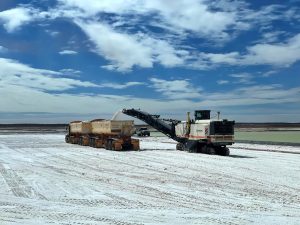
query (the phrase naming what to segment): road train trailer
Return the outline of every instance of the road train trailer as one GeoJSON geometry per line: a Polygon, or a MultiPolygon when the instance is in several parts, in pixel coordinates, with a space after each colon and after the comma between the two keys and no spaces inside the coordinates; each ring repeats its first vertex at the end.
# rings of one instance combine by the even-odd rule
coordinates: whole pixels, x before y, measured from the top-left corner
{"type": "Polygon", "coordinates": [[[138,109],[122,109],[124,114],[134,117],[143,121],[167,136],[178,142],[176,146],[176,150],[184,150],[190,152],[195,152],[228,156],[230,152],[226,145],[232,145],[234,142],[234,127],[235,121],[229,121],[225,119],[210,119],[210,110],[196,110],[194,120],[190,120],[190,113],[187,114],[187,121],[181,121],[173,119],[161,119],[159,115],[153,115],[138,109]]]}
{"type": "Polygon", "coordinates": [[[97,119],[89,122],[87,121],[74,121],[69,123],[68,128],[68,133],[65,137],[65,141],[68,143],[77,144],[85,146],[89,146],[97,148],[104,148],[110,150],[140,150],[139,141],[140,140],[131,138],[134,132],[134,125],[133,121],[127,120],[107,120],[97,119]]]}

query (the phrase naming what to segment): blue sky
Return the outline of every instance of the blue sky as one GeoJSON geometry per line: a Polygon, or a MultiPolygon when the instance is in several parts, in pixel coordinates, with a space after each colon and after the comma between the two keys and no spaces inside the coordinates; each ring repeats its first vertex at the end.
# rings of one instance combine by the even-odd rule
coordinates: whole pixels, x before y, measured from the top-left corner
{"type": "Polygon", "coordinates": [[[185,118],[185,112],[197,109],[210,109],[221,112],[223,116],[241,122],[300,122],[300,0],[285,1],[195,0],[51,0],[37,0],[25,1],[1,0],[0,7],[0,114],[0,123],[33,122],[67,122],[74,119],[109,118],[118,110],[124,108],[140,108],[147,111],[180,119],[185,118]]]}

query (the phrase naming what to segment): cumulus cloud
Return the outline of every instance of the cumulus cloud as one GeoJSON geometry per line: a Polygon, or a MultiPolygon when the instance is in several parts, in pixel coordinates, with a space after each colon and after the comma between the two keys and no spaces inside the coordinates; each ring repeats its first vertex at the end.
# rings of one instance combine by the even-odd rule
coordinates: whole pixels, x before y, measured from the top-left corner
{"type": "Polygon", "coordinates": [[[70,79],[61,77],[64,73],[50,70],[37,69],[10,59],[0,58],[0,77],[1,81],[0,86],[0,104],[4,106],[0,110],[0,112],[37,112],[60,113],[90,113],[91,107],[94,113],[111,113],[121,108],[126,108],[130,107],[141,108],[153,113],[174,111],[179,112],[184,112],[194,108],[205,107],[209,108],[239,106],[292,103],[299,104],[300,94],[300,87],[289,88],[285,88],[278,84],[268,85],[257,85],[239,88],[226,92],[209,92],[193,86],[189,80],[166,80],[155,78],[150,79],[151,83],[149,87],[162,94],[162,98],[158,99],[152,98],[141,98],[125,95],[113,95],[77,93],[78,94],[62,93],[67,90],[78,87],[104,87],[121,89],[144,84],[139,82],[115,83],[106,83],[99,85],[74,79],[70,79]],[[95,108],[95,105],[105,105],[105,107],[95,108]],[[205,95],[201,94],[205,91],[205,95]]]}
{"type": "Polygon", "coordinates": [[[197,98],[199,99],[202,95],[200,94],[201,90],[201,88],[196,88],[187,80],[166,80],[155,78],[151,78],[150,80],[152,84],[151,86],[152,86],[157,92],[162,93],[163,96],[169,99],[193,99],[197,98]]]}
{"type": "Polygon", "coordinates": [[[298,87],[287,89],[278,84],[272,84],[270,85],[257,85],[239,88],[233,90],[229,92],[219,93],[211,93],[207,95],[206,99],[202,101],[201,105],[218,105],[219,107],[224,106],[243,106],[252,105],[275,104],[290,103],[292,102],[299,103],[300,92],[300,88],[298,87]]]}
{"type": "Polygon", "coordinates": [[[227,84],[230,82],[227,80],[217,80],[217,84],[222,85],[227,84]]]}
{"type": "Polygon", "coordinates": [[[199,34],[217,36],[221,34],[231,25],[235,24],[235,17],[234,13],[229,12],[211,11],[208,7],[203,1],[193,0],[185,0],[173,1],[169,0],[165,1],[155,0],[146,0],[144,7],[145,9],[151,11],[156,11],[162,17],[162,21],[176,28],[195,32],[199,34]]]}
{"type": "Polygon", "coordinates": [[[252,78],[253,80],[253,75],[252,75],[248,73],[239,73],[235,74],[230,74],[229,76],[234,78],[236,79],[235,83],[244,84],[249,84],[253,83],[252,78]]]}
{"type": "Polygon", "coordinates": [[[145,85],[145,83],[141,82],[128,82],[124,83],[103,83],[97,86],[104,88],[120,89],[125,89],[129,87],[136,86],[145,85]]]}
{"type": "Polygon", "coordinates": [[[166,24],[167,26],[171,26],[177,29],[190,31],[205,35],[218,35],[224,33],[222,32],[235,23],[235,14],[231,12],[214,11],[210,10],[208,6],[204,1],[198,0],[179,0],[175,1],[169,0],[164,1],[156,0],[145,0],[141,1],[135,0],[112,1],[106,0],[101,1],[93,0],[82,1],[78,0],[60,0],[61,4],[63,4],[65,8],[77,8],[83,10],[88,16],[95,15],[100,12],[112,13],[122,15],[134,14],[143,15],[157,14],[154,18],[161,24],[166,24]]]}
{"type": "MultiPolygon", "coordinates": [[[[267,104],[286,104],[293,103],[293,105],[299,104],[300,94],[300,88],[285,88],[279,85],[257,85],[244,88],[235,89],[228,92],[205,92],[204,96],[197,98],[197,100],[189,99],[173,99],[167,97],[158,99],[148,98],[141,98],[123,95],[88,94],[80,93],[76,94],[62,93],[50,93],[39,89],[23,86],[0,85],[0,104],[6,107],[0,108],[0,112],[35,112],[58,113],[64,113],[66,116],[68,113],[87,114],[91,114],[91,108],[93,114],[97,114],[100,116],[104,114],[111,114],[121,108],[140,108],[151,113],[159,113],[170,114],[170,112],[176,113],[183,116],[186,111],[199,108],[199,107],[225,111],[225,107],[228,112],[236,112],[236,110],[230,110],[230,107],[247,106],[254,108],[260,104],[262,108],[267,104]],[[98,105],[106,107],[94,107],[98,105]]],[[[291,114],[288,120],[292,122],[299,119],[298,114],[291,114]]],[[[231,113],[228,115],[234,119],[238,119],[231,113]]],[[[253,118],[251,114],[247,121],[253,118]]],[[[181,85],[173,85],[181,87],[181,85]]],[[[162,86],[161,90],[165,89],[162,86]]],[[[269,115],[268,119],[272,118],[269,115]]],[[[180,88],[184,91],[186,89],[180,88]]]]}
{"type": "Polygon", "coordinates": [[[281,37],[281,36],[286,35],[287,35],[287,33],[283,31],[273,31],[269,32],[266,32],[262,34],[262,39],[256,42],[261,43],[275,43],[279,41],[280,41],[281,37]]]}
{"type": "Polygon", "coordinates": [[[18,28],[24,24],[28,23],[33,20],[37,11],[33,9],[29,8],[17,7],[19,8],[15,8],[0,12],[0,21],[4,22],[3,23],[4,28],[9,32],[13,32],[14,31],[18,28]]]}
{"type": "Polygon", "coordinates": [[[58,53],[61,55],[74,55],[78,54],[78,52],[71,50],[63,50],[58,53]]]}
{"type": "Polygon", "coordinates": [[[89,23],[77,22],[77,23],[95,45],[96,47],[96,52],[112,62],[117,70],[123,71],[126,70],[130,70],[134,65],[148,68],[153,66],[153,61],[151,52],[151,48],[148,46],[144,46],[133,36],[125,34],[120,33],[113,30],[110,27],[100,23],[89,23]]]}
{"type": "MultiPolygon", "coordinates": [[[[163,1],[157,0],[131,0],[113,1],[105,0],[101,1],[93,0],[82,1],[78,0],[60,0],[56,7],[43,12],[29,7],[20,7],[0,12],[0,20],[4,20],[4,26],[10,33],[22,25],[37,19],[53,19],[61,17],[67,17],[76,23],[88,37],[95,46],[93,50],[107,60],[108,64],[101,67],[109,70],[128,71],[135,67],[152,68],[156,63],[167,67],[185,67],[206,70],[223,64],[234,65],[256,65],[263,64],[281,66],[288,66],[299,60],[299,38],[295,37],[284,43],[278,42],[278,37],[283,31],[271,32],[263,33],[264,41],[246,48],[244,52],[210,53],[201,52],[194,46],[185,43],[186,38],[191,36],[202,39],[207,42],[228,40],[234,38],[240,30],[248,29],[257,24],[268,26],[271,22],[279,19],[290,20],[297,18],[299,9],[294,7],[288,9],[284,6],[276,5],[265,6],[258,10],[250,9],[249,4],[239,1],[233,1],[226,0],[209,2],[200,0],[180,0],[176,1],[170,0],[163,1]],[[140,22],[150,14],[152,19],[149,24],[165,30],[158,35],[151,31],[148,25],[141,26],[140,22]],[[110,16],[100,17],[101,13],[108,13],[110,16]]],[[[70,50],[64,50],[59,54],[76,54],[77,52],[70,50]]]]}
{"type": "Polygon", "coordinates": [[[79,77],[81,73],[81,72],[80,70],[76,70],[68,68],[69,69],[62,69],[58,71],[63,75],[68,76],[70,76],[79,77]]]}
{"type": "Polygon", "coordinates": [[[267,65],[283,67],[289,66],[296,62],[300,60],[300,33],[294,36],[283,42],[274,43],[270,44],[266,43],[257,44],[247,47],[246,53],[242,54],[238,52],[224,53],[199,53],[199,61],[205,64],[212,66],[224,64],[233,65],[267,65]]]}
{"type": "Polygon", "coordinates": [[[294,63],[300,59],[300,34],[298,34],[283,43],[265,44],[257,44],[248,48],[248,54],[242,56],[241,64],[251,65],[262,64],[266,64],[278,66],[288,66],[294,63]]]}
{"type": "Polygon", "coordinates": [[[39,69],[33,68],[27,65],[11,59],[0,58],[0,78],[1,80],[0,87],[9,87],[13,88],[20,87],[25,87],[29,88],[42,90],[47,91],[62,91],[70,89],[77,87],[97,87],[97,85],[90,82],[77,80],[73,79],[58,77],[63,73],[50,70],[39,69]]]}
{"type": "Polygon", "coordinates": [[[131,35],[126,33],[122,33],[112,29],[110,26],[97,22],[90,22],[86,23],[81,21],[76,22],[87,35],[91,41],[95,44],[96,48],[95,52],[111,62],[111,64],[102,67],[110,70],[114,69],[120,71],[128,71],[132,69],[132,67],[137,66],[145,68],[151,68],[155,62],[159,63],[166,66],[174,66],[182,64],[183,60],[181,57],[185,52],[175,50],[168,42],[161,40],[157,40],[146,35],[140,33],[136,35],[131,35]]]}
{"type": "Polygon", "coordinates": [[[277,4],[272,4],[261,7],[259,10],[253,10],[248,8],[241,9],[241,13],[240,16],[244,16],[244,20],[251,22],[252,26],[259,24],[262,26],[266,26],[272,24],[270,23],[277,20],[280,21],[288,21],[299,20],[299,16],[300,8],[298,7],[290,7],[289,5],[277,4]]]}
{"type": "Polygon", "coordinates": [[[278,71],[272,70],[267,72],[266,72],[261,75],[264,77],[268,77],[274,74],[278,73],[278,71]]]}

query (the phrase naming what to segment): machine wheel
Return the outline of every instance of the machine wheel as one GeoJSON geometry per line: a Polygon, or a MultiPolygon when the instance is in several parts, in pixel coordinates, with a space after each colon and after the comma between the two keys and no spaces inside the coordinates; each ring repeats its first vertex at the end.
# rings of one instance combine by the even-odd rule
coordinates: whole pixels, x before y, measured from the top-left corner
{"type": "Polygon", "coordinates": [[[198,152],[206,154],[215,155],[216,153],[216,151],[214,147],[213,146],[209,146],[205,145],[204,146],[198,147],[198,151],[196,152],[198,152]]]}
{"type": "Polygon", "coordinates": [[[183,151],[184,147],[182,143],[177,143],[176,148],[176,150],[183,151]]]}
{"type": "Polygon", "coordinates": [[[65,142],[67,143],[71,142],[70,141],[69,135],[66,135],[65,138],[65,142]]]}
{"type": "Polygon", "coordinates": [[[224,156],[229,156],[230,155],[230,151],[227,147],[223,147],[221,150],[221,155],[224,156]]]}
{"type": "Polygon", "coordinates": [[[207,147],[207,152],[206,153],[211,155],[215,155],[216,153],[215,148],[213,147],[209,147],[211,146],[207,147]]]}

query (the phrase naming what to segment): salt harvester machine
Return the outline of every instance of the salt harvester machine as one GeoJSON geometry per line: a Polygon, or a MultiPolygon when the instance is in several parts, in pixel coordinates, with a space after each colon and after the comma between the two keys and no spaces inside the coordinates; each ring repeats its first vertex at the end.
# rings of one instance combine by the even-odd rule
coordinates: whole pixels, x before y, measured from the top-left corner
{"type": "Polygon", "coordinates": [[[235,121],[229,121],[225,119],[219,119],[219,112],[217,119],[211,119],[210,115],[211,111],[209,110],[196,110],[194,115],[195,117],[192,121],[190,118],[190,113],[187,113],[187,121],[181,121],[173,119],[164,119],[160,118],[160,115],[153,115],[138,109],[123,109],[123,113],[141,120],[167,136],[178,142],[176,149],[191,152],[196,152],[210,154],[215,154],[227,156],[230,154],[229,149],[225,146],[234,144],[234,127],[235,121]]]}

